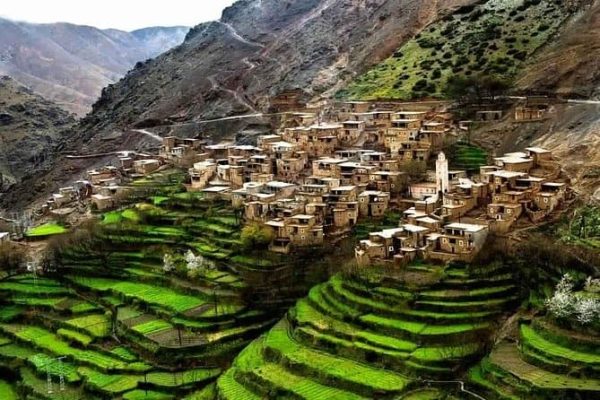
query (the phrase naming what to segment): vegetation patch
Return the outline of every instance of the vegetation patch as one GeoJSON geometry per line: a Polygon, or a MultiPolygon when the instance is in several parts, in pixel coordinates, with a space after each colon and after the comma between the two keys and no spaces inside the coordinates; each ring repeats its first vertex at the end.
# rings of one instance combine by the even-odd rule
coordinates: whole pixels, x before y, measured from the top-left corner
{"type": "Polygon", "coordinates": [[[28,230],[25,234],[26,237],[34,238],[39,237],[46,237],[56,235],[63,234],[67,232],[66,228],[56,223],[47,223],[36,227],[32,228],[28,230]]]}
{"type": "Polygon", "coordinates": [[[566,8],[554,1],[504,0],[487,0],[433,23],[414,38],[408,41],[389,58],[358,78],[345,89],[338,93],[338,97],[363,100],[386,99],[407,99],[446,96],[447,80],[455,76],[467,77],[479,74],[497,77],[509,83],[519,72],[524,63],[539,48],[547,43],[571,14],[566,8]]]}

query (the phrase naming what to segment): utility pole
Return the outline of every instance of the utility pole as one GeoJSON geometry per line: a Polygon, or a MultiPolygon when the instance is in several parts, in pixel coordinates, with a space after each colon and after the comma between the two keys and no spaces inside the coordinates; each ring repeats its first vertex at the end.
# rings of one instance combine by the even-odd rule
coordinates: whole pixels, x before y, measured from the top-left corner
{"type": "Polygon", "coordinates": [[[58,358],[57,358],[59,365],[59,380],[60,390],[62,393],[65,389],[65,384],[63,366],[63,359],[67,358],[65,357],[67,356],[63,356],[58,358]]]}
{"type": "Polygon", "coordinates": [[[48,394],[52,394],[53,392],[53,388],[52,379],[49,366],[50,362],[49,360],[46,364],[47,382],[47,392],[48,394]]]}

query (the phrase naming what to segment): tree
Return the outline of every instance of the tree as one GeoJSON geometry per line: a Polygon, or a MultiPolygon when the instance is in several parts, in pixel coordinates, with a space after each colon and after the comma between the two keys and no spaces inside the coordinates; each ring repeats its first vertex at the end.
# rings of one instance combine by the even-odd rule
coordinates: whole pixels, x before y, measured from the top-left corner
{"type": "Polygon", "coordinates": [[[443,93],[448,97],[463,103],[475,102],[481,105],[483,98],[490,98],[491,102],[495,102],[498,96],[502,95],[508,91],[512,85],[512,82],[503,76],[484,74],[479,74],[466,77],[461,75],[455,75],[448,78],[443,93]]]}
{"type": "Polygon", "coordinates": [[[249,250],[262,249],[266,248],[271,242],[274,238],[274,234],[271,229],[265,226],[255,223],[247,225],[242,229],[241,236],[241,240],[243,245],[245,249],[249,250]]]}
{"type": "Polygon", "coordinates": [[[165,253],[163,257],[163,271],[166,273],[170,273],[174,271],[176,267],[174,255],[167,253],[165,253]]]}
{"type": "Polygon", "coordinates": [[[20,268],[25,264],[26,257],[25,250],[21,247],[15,244],[9,242],[0,244],[0,269],[6,272],[10,275],[17,273],[20,268]]]}
{"type": "Polygon", "coordinates": [[[424,180],[426,175],[427,169],[427,164],[423,161],[412,160],[401,163],[400,170],[408,175],[412,182],[419,182],[424,180]]]}
{"type": "Polygon", "coordinates": [[[113,253],[117,250],[116,246],[104,237],[110,230],[123,228],[121,223],[114,225],[109,228],[101,226],[96,220],[90,220],[80,225],[72,233],[55,237],[50,240],[44,255],[43,264],[46,269],[59,270],[65,266],[65,257],[68,252],[74,250],[82,254],[86,254],[90,260],[96,260],[100,261],[100,266],[106,269],[110,269],[110,261],[113,253]]]}

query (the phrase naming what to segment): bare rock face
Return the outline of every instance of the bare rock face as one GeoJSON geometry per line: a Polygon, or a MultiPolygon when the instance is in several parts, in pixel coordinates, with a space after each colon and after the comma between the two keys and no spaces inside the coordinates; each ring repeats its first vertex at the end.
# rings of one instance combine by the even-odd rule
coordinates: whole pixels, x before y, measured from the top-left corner
{"type": "Polygon", "coordinates": [[[49,24],[32,24],[12,21],[0,18],[0,74],[9,75],[21,83],[50,100],[54,101],[64,108],[81,116],[85,115],[101,93],[102,88],[120,78],[138,62],[155,56],[181,43],[189,29],[185,27],[159,28],[149,28],[131,32],[125,32],[113,29],[103,30],[91,27],[63,23],[49,24]]]}
{"type": "Polygon", "coordinates": [[[6,190],[11,185],[28,176],[36,175],[40,169],[49,164],[55,157],[58,150],[68,135],[68,130],[75,125],[76,121],[74,117],[54,104],[36,95],[30,90],[20,85],[8,77],[0,77],[0,175],[2,175],[2,189],[6,190]]]}

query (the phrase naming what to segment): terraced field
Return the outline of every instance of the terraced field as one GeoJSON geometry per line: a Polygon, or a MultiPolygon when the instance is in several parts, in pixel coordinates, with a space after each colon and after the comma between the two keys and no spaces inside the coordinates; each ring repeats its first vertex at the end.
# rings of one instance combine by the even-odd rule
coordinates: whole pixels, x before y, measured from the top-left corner
{"type": "Polygon", "coordinates": [[[493,398],[510,400],[526,398],[534,400],[549,399],[597,399],[600,392],[600,341],[598,337],[558,327],[550,321],[542,318],[534,320],[531,324],[523,323],[520,327],[520,339],[518,343],[504,341],[494,348],[491,354],[478,365],[469,371],[469,379],[493,398]]]}
{"type": "Polygon", "coordinates": [[[480,356],[495,324],[517,299],[515,286],[505,268],[493,266],[475,273],[459,267],[420,266],[410,269],[411,283],[384,278],[367,280],[336,275],[326,283],[314,287],[306,298],[300,300],[287,316],[265,335],[248,346],[236,359],[232,368],[219,378],[217,388],[221,399],[250,399],[287,397],[313,399],[346,399],[391,398],[402,395],[406,398],[434,398],[435,389],[428,393],[416,390],[422,378],[445,379],[457,377],[465,367],[480,356]],[[434,284],[418,284],[430,280],[432,275],[441,276],[434,284]]]}
{"type": "Polygon", "coordinates": [[[94,236],[88,244],[71,246],[60,258],[59,273],[52,276],[27,274],[0,279],[0,370],[13,372],[0,386],[0,399],[10,399],[13,393],[37,399],[148,399],[213,398],[215,381],[224,366],[248,343],[273,325],[278,318],[249,304],[243,297],[246,285],[236,268],[252,268],[253,256],[242,251],[239,222],[227,204],[204,201],[200,196],[181,192],[179,179],[169,173],[148,178],[133,185],[142,193],[137,205],[102,215],[101,229],[93,231],[94,236]],[[189,250],[198,258],[201,268],[192,276],[188,276],[184,254],[189,250]],[[163,255],[167,251],[174,255],[176,269],[168,272],[163,271],[163,255]],[[243,257],[244,265],[229,261],[236,256],[243,257]],[[65,382],[61,390],[60,376],[65,382]]]}
{"type": "Polygon", "coordinates": [[[450,161],[452,168],[474,172],[479,172],[479,167],[488,164],[487,155],[486,151],[476,146],[463,143],[459,143],[454,146],[455,147],[453,156],[450,161]]]}

